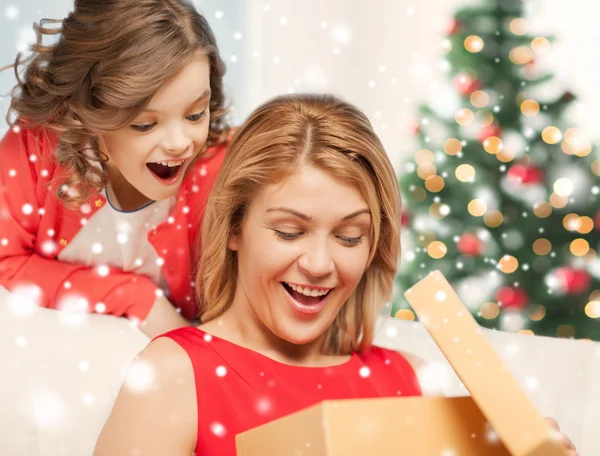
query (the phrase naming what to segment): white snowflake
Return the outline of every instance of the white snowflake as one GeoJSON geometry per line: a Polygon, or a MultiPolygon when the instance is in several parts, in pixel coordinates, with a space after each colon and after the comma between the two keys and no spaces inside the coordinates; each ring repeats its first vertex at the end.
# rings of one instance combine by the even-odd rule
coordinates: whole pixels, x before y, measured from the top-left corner
{"type": "Polygon", "coordinates": [[[42,296],[42,292],[41,288],[34,284],[23,284],[14,287],[8,301],[8,308],[11,315],[22,318],[32,316],[41,302],[42,296]]]}
{"type": "Polygon", "coordinates": [[[136,392],[144,392],[149,390],[154,382],[155,374],[153,368],[145,361],[136,358],[131,364],[129,368],[124,382],[127,387],[136,392]]]}
{"type": "Polygon", "coordinates": [[[16,340],[16,344],[18,347],[23,348],[27,345],[27,341],[26,337],[22,336],[18,336],[16,340]]]}
{"type": "Polygon", "coordinates": [[[68,407],[60,397],[56,393],[49,391],[39,391],[30,396],[30,401],[29,410],[34,422],[42,429],[57,429],[62,425],[66,417],[68,407]]]}
{"type": "Polygon", "coordinates": [[[261,397],[263,398],[259,398],[256,402],[256,409],[259,413],[264,415],[269,413],[272,409],[272,404],[271,400],[265,397],[261,397]]]}
{"type": "Polygon", "coordinates": [[[18,18],[19,14],[19,9],[14,5],[8,5],[5,9],[5,17],[10,20],[14,20],[18,18]]]}
{"type": "Polygon", "coordinates": [[[371,372],[369,368],[370,367],[364,366],[359,369],[359,375],[363,378],[367,378],[370,376],[371,372]]]}
{"type": "Polygon", "coordinates": [[[539,381],[538,379],[534,377],[529,376],[525,378],[525,384],[526,388],[530,390],[534,390],[538,388],[539,386],[539,381]]]}
{"type": "Polygon", "coordinates": [[[398,333],[397,328],[391,325],[389,325],[386,329],[386,335],[391,338],[392,338],[396,337],[398,333]]]}
{"type": "Polygon", "coordinates": [[[88,392],[82,394],[81,399],[84,404],[88,406],[90,406],[94,404],[96,400],[94,395],[88,392]]]}
{"type": "Polygon", "coordinates": [[[211,432],[218,437],[224,437],[226,434],[226,429],[221,423],[217,422],[213,422],[210,426],[211,432]]]}
{"type": "Polygon", "coordinates": [[[351,39],[351,35],[350,31],[348,27],[344,25],[337,25],[332,28],[331,35],[333,37],[334,41],[340,44],[344,44],[348,43],[351,39]]]}
{"type": "Polygon", "coordinates": [[[47,240],[42,243],[41,248],[42,252],[47,255],[51,255],[55,252],[57,247],[56,243],[51,240],[47,240]]]}
{"type": "Polygon", "coordinates": [[[63,311],[58,313],[58,318],[60,323],[66,326],[79,326],[83,324],[87,321],[89,314],[89,303],[85,297],[72,293],[61,297],[57,303],[56,308],[63,311]]]}

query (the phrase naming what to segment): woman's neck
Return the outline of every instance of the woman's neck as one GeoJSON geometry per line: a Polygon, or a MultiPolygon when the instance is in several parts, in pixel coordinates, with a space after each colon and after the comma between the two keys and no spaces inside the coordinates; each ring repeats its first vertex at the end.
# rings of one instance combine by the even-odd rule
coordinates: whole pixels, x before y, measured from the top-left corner
{"type": "Polygon", "coordinates": [[[348,360],[349,356],[339,356],[323,355],[322,350],[322,338],[307,344],[294,344],[280,338],[263,325],[253,313],[250,319],[248,311],[239,316],[232,305],[223,315],[200,326],[202,330],[210,334],[262,354],[284,364],[315,367],[339,364],[348,360]]]}

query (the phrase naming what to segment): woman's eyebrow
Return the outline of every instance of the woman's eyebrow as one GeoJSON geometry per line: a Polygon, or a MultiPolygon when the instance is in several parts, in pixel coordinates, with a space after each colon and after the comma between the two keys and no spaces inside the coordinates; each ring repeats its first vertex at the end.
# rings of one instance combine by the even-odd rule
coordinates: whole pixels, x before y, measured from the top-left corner
{"type": "MultiPolygon", "coordinates": [[[[282,207],[276,207],[274,208],[269,208],[265,211],[268,213],[273,212],[283,212],[288,213],[308,222],[312,221],[312,217],[302,213],[290,208],[282,207]]],[[[350,214],[342,218],[342,221],[347,221],[356,217],[364,213],[371,215],[370,210],[366,209],[361,209],[350,214]]]]}

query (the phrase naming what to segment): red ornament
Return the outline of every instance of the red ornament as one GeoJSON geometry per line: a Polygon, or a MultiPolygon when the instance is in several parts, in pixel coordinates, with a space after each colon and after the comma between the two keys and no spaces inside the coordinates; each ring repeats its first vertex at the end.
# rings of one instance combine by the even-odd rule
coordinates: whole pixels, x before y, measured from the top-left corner
{"type": "Polygon", "coordinates": [[[570,295],[578,295],[588,290],[591,282],[590,276],[588,272],[582,269],[574,269],[567,267],[561,267],[555,271],[555,275],[561,284],[563,291],[570,295]]]}
{"type": "Polygon", "coordinates": [[[504,309],[523,309],[529,302],[529,297],[523,289],[519,287],[503,287],[498,289],[496,293],[496,300],[500,306],[504,309]]]}
{"type": "Polygon", "coordinates": [[[462,24],[458,20],[454,19],[450,22],[447,32],[447,34],[451,36],[456,35],[461,28],[462,24]]]}
{"type": "Polygon", "coordinates": [[[413,123],[413,124],[410,129],[411,133],[411,134],[416,135],[419,133],[420,133],[420,125],[417,123],[413,123]]]}
{"type": "Polygon", "coordinates": [[[479,140],[482,144],[486,139],[493,136],[500,137],[502,134],[502,130],[498,125],[494,124],[491,125],[486,127],[482,129],[480,134],[479,136],[479,140]]]}
{"type": "Polygon", "coordinates": [[[410,222],[410,217],[407,211],[402,211],[400,219],[400,222],[401,226],[408,226],[410,222]]]}
{"type": "Polygon", "coordinates": [[[457,244],[457,248],[460,253],[465,255],[474,256],[480,256],[482,249],[482,245],[480,241],[475,234],[466,234],[462,235],[457,244]]]}
{"type": "Polygon", "coordinates": [[[461,95],[466,96],[470,95],[477,90],[481,89],[482,84],[477,78],[473,78],[465,73],[461,73],[456,75],[454,79],[454,84],[457,90],[461,95]]]}
{"type": "Polygon", "coordinates": [[[537,184],[541,183],[544,179],[544,175],[543,171],[539,168],[531,165],[515,164],[509,168],[507,174],[508,178],[514,182],[518,183],[529,184],[537,184]]]}
{"type": "Polygon", "coordinates": [[[594,215],[593,219],[594,225],[596,231],[600,231],[600,212],[598,212],[594,215]]]}

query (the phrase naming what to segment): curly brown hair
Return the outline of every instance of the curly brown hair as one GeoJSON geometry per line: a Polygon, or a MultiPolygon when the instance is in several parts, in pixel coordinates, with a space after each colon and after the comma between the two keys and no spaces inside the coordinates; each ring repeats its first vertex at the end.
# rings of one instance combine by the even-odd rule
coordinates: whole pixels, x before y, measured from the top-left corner
{"type": "Polygon", "coordinates": [[[119,129],[131,122],[145,107],[159,88],[177,73],[196,50],[201,49],[209,58],[211,95],[210,106],[210,127],[206,147],[218,145],[224,142],[229,133],[228,112],[223,86],[226,67],[220,56],[215,37],[205,18],[186,0],[76,0],[73,11],[63,20],[44,19],[34,26],[37,38],[31,49],[32,55],[24,59],[20,52],[14,64],[4,67],[0,71],[13,67],[17,79],[7,117],[8,124],[13,126],[24,120],[32,128],[43,126],[60,134],[56,155],[58,164],[67,171],[57,187],[57,195],[67,206],[76,206],[86,201],[92,189],[99,191],[107,184],[107,178],[99,167],[93,165],[92,161],[105,162],[108,158],[98,149],[97,133],[119,129]],[[49,45],[43,43],[44,36],[60,35],[56,43],[49,45]],[[25,68],[23,77],[18,73],[22,64],[25,68]]]}

